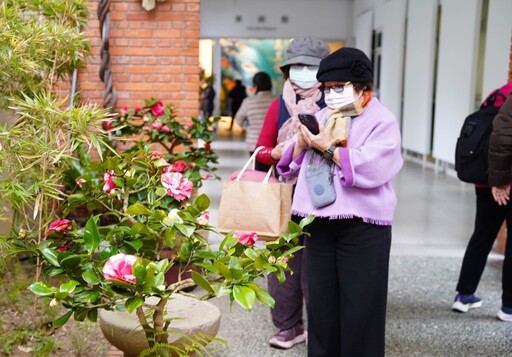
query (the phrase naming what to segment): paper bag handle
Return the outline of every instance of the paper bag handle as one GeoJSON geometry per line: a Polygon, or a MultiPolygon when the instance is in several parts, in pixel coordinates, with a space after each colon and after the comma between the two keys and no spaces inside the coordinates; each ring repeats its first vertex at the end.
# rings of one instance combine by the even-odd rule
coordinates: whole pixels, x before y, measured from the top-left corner
{"type": "MultiPolygon", "coordinates": [[[[261,150],[264,149],[264,146],[259,146],[261,147],[256,148],[254,152],[248,160],[240,171],[235,180],[236,181],[240,181],[241,178],[243,174],[247,169],[252,162],[252,168],[255,169],[255,165],[256,157],[257,153],[261,150]]],[[[269,169],[262,183],[268,183],[269,179],[272,174],[274,169],[274,165],[272,165],[269,169]]]]}

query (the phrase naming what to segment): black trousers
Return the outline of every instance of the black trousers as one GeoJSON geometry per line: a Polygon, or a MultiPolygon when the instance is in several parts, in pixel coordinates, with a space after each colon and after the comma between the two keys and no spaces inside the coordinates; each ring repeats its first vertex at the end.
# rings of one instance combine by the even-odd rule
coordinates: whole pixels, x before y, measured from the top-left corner
{"type": "Polygon", "coordinates": [[[385,350],[385,326],[387,299],[389,262],[391,241],[391,227],[365,223],[360,219],[348,219],[332,220],[316,218],[306,229],[312,234],[306,238],[309,296],[308,325],[308,357],[334,357],[338,356],[347,357],[357,356],[364,357],[383,357],[385,350]]]}
{"type": "MultiPolygon", "coordinates": [[[[294,253],[294,257],[287,262],[292,272],[285,272],[286,280],[282,283],[279,282],[275,273],[269,274],[267,278],[268,290],[269,294],[274,298],[275,304],[271,312],[272,319],[274,326],[280,330],[286,330],[292,328],[298,323],[303,321],[303,312],[304,302],[308,303],[307,288],[306,265],[305,259],[306,255],[305,248],[294,253]]],[[[292,215],[292,220],[298,224],[301,218],[292,215]]],[[[298,245],[303,245],[303,237],[300,237],[298,245]]]]}
{"type": "Polygon", "coordinates": [[[474,294],[477,288],[486,264],[488,255],[491,250],[497,235],[504,220],[506,220],[507,228],[507,240],[502,275],[502,305],[512,308],[512,239],[511,235],[512,229],[512,205],[500,206],[494,201],[490,188],[483,187],[475,187],[476,197],[476,211],[474,231],[469,241],[463,260],[460,274],[457,286],[457,291],[462,294],[474,294]]]}

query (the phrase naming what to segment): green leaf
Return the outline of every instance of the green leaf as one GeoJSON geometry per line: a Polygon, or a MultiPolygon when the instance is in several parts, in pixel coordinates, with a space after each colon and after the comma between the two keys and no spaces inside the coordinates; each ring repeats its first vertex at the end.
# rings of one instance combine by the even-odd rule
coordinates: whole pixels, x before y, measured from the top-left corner
{"type": "Polygon", "coordinates": [[[87,317],[90,321],[95,322],[97,321],[98,313],[98,309],[94,308],[92,309],[90,309],[87,314],[87,317]]]}
{"type": "Polygon", "coordinates": [[[62,268],[71,269],[75,268],[81,263],[82,259],[83,256],[73,254],[65,257],[60,261],[60,265],[62,268]]]}
{"type": "Polygon", "coordinates": [[[196,198],[193,203],[193,204],[197,209],[200,212],[202,212],[206,210],[210,207],[210,200],[206,194],[202,194],[196,198]]]}
{"type": "Polygon", "coordinates": [[[58,261],[58,255],[57,251],[49,248],[43,248],[41,251],[41,252],[46,259],[53,265],[57,267],[60,267],[60,265],[58,261]]]}
{"type": "Polygon", "coordinates": [[[307,225],[308,225],[314,221],[315,217],[316,216],[310,216],[302,219],[299,224],[301,228],[303,228],[307,225]]]}
{"type": "Polygon", "coordinates": [[[59,290],[59,292],[64,292],[69,294],[75,290],[76,286],[80,285],[79,284],[76,280],[71,280],[68,282],[60,285],[59,290]]]}
{"type": "Polygon", "coordinates": [[[29,290],[33,293],[39,296],[52,296],[54,295],[54,291],[43,283],[41,282],[37,282],[39,283],[34,283],[29,286],[28,289],[29,290]]]}
{"type": "Polygon", "coordinates": [[[245,249],[244,253],[247,257],[253,261],[258,257],[258,253],[252,248],[249,248],[245,249]]]}
{"type": "Polygon", "coordinates": [[[53,321],[52,326],[53,328],[57,328],[63,326],[69,319],[73,313],[73,311],[68,311],[68,312],[59,318],[57,320],[53,321]]]}
{"type": "Polygon", "coordinates": [[[145,301],[143,297],[134,297],[126,300],[125,305],[124,304],[126,311],[128,311],[130,313],[132,312],[142,305],[144,302],[145,301]]]}
{"type": "Polygon", "coordinates": [[[131,227],[130,232],[130,234],[133,236],[142,233],[146,233],[149,231],[147,227],[143,224],[139,222],[137,222],[131,227]]]}
{"type": "Polygon", "coordinates": [[[163,285],[164,285],[165,281],[165,277],[164,273],[159,273],[155,275],[154,280],[154,286],[158,288],[159,287],[163,285]]]}
{"type": "Polygon", "coordinates": [[[298,251],[302,250],[305,247],[303,246],[296,246],[286,251],[283,255],[284,256],[289,256],[298,251]]]}
{"type": "Polygon", "coordinates": [[[232,280],[233,276],[233,275],[229,269],[226,265],[219,261],[215,261],[214,265],[217,270],[228,282],[232,280]]]}
{"type": "Polygon", "coordinates": [[[247,284],[249,287],[255,291],[258,301],[264,305],[265,305],[272,308],[275,306],[275,301],[273,297],[266,291],[255,284],[247,284]]]}
{"type": "Polygon", "coordinates": [[[195,226],[191,225],[187,225],[178,223],[175,226],[185,237],[189,237],[193,234],[195,230],[195,226]]]}
{"type": "Polygon", "coordinates": [[[125,239],[125,243],[129,245],[134,248],[137,253],[143,245],[143,242],[140,240],[126,241],[125,239]]]}
{"type": "Polygon", "coordinates": [[[194,271],[191,271],[191,276],[193,280],[197,285],[205,290],[211,294],[213,294],[215,293],[212,287],[204,277],[198,273],[194,271]]]}
{"type": "Polygon", "coordinates": [[[91,270],[87,270],[82,273],[82,277],[87,283],[92,285],[96,285],[100,283],[100,280],[97,274],[94,270],[90,269],[91,270]]]}
{"type": "Polygon", "coordinates": [[[81,302],[89,303],[93,303],[97,301],[99,299],[100,295],[99,291],[91,291],[87,290],[82,292],[75,295],[75,299],[81,302]]]}
{"type": "Polygon", "coordinates": [[[126,211],[126,214],[133,215],[131,216],[144,215],[151,216],[153,212],[143,205],[138,203],[137,203],[128,207],[126,211]]]}
{"type": "Polygon", "coordinates": [[[233,288],[233,295],[234,299],[237,303],[248,311],[252,311],[252,309],[256,300],[256,293],[252,289],[242,285],[235,285],[233,288]]]}
{"type": "Polygon", "coordinates": [[[137,283],[142,283],[144,280],[146,276],[147,272],[146,267],[147,263],[148,262],[143,259],[137,259],[133,265],[132,272],[133,270],[133,275],[135,276],[137,283]]]}
{"type": "Polygon", "coordinates": [[[88,219],[85,227],[84,236],[84,242],[87,250],[89,254],[92,254],[98,247],[100,243],[100,235],[96,223],[96,218],[92,217],[88,219]]]}

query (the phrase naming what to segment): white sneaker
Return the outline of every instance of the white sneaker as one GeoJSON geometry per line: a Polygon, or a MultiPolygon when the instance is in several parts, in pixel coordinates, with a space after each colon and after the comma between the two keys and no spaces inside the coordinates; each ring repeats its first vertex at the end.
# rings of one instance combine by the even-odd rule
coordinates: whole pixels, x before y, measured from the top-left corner
{"type": "Polygon", "coordinates": [[[503,321],[508,322],[512,322],[512,312],[512,311],[509,310],[512,310],[511,308],[503,307],[498,311],[497,316],[497,318],[503,321]],[[508,311],[506,312],[504,311],[503,311],[504,309],[508,311]],[[506,313],[509,312],[511,312],[511,313],[506,313]]]}

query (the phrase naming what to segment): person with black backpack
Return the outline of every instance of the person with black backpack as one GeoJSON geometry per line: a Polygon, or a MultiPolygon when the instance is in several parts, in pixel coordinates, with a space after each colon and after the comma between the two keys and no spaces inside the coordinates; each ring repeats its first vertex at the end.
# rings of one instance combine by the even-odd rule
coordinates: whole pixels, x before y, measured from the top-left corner
{"type": "MultiPolygon", "coordinates": [[[[493,146],[491,136],[497,129],[492,127],[496,121],[493,121],[505,101],[511,102],[512,82],[492,92],[486,99],[478,111],[468,116],[463,125],[456,149],[456,169],[458,177],[463,181],[475,184],[476,202],[476,213],[474,230],[465,252],[456,289],[457,293],[452,306],[453,311],[464,313],[482,305],[482,300],[475,294],[489,255],[497,235],[504,220],[510,221],[509,232],[512,227],[512,211],[508,206],[495,201],[490,184],[495,185],[493,173],[496,167],[492,160],[493,156],[489,154],[489,145],[493,146]]],[[[503,306],[498,315],[501,320],[512,321],[512,248],[506,249],[503,273],[503,306]]],[[[512,120],[509,129],[509,140],[512,135],[512,120]]],[[[497,182],[501,185],[511,182],[509,172],[509,182],[497,182]]],[[[508,247],[512,244],[512,240],[506,243],[508,247]]]]}

